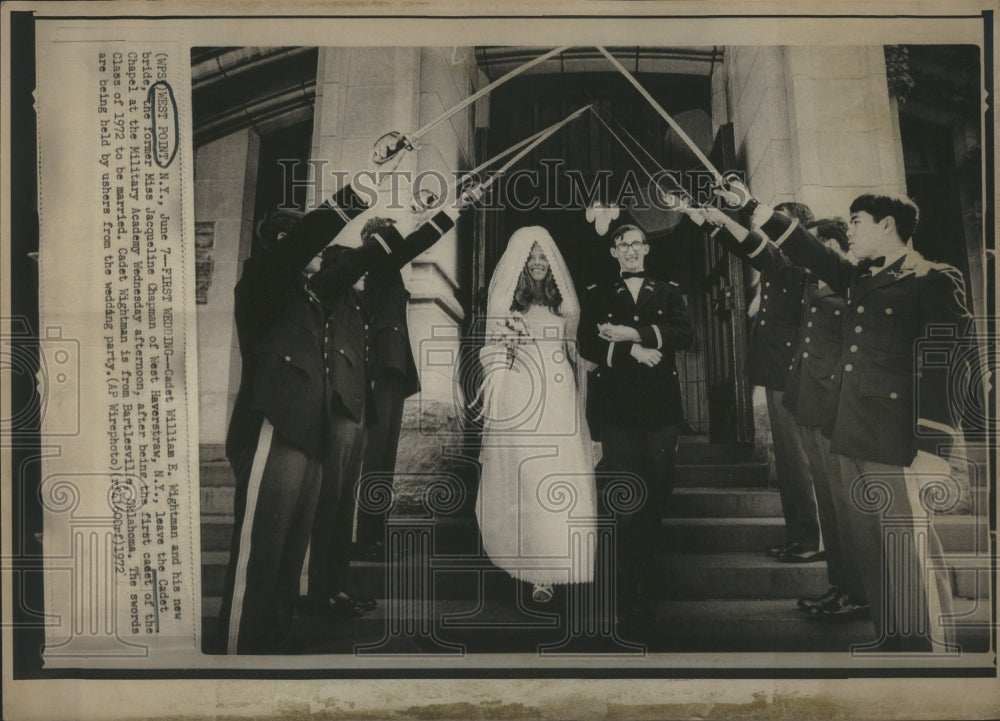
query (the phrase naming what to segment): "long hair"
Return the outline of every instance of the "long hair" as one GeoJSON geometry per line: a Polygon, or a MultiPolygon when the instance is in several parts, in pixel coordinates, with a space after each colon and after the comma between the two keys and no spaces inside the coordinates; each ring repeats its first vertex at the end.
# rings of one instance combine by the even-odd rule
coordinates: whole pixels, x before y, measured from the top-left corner
{"type": "Polygon", "coordinates": [[[550,266],[547,271],[545,277],[541,282],[536,284],[529,274],[527,261],[520,272],[510,308],[511,311],[524,312],[533,304],[537,303],[545,306],[555,314],[561,316],[562,296],[556,283],[550,266]]]}

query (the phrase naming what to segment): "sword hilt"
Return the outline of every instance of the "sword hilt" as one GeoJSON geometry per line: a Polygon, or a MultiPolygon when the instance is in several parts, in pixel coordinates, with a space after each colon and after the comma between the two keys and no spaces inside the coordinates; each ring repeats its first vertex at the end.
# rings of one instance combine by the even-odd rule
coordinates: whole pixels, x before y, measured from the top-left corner
{"type": "Polygon", "coordinates": [[[409,138],[404,134],[397,131],[391,131],[382,135],[375,143],[373,148],[372,159],[376,165],[382,165],[391,160],[404,150],[414,150],[413,146],[409,138]],[[380,155],[379,150],[386,145],[386,153],[384,157],[380,155]]]}

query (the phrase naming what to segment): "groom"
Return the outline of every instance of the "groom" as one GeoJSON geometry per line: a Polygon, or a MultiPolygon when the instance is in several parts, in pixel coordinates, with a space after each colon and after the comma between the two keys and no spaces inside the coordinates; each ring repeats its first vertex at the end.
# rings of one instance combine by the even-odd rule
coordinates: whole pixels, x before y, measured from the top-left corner
{"type": "Polygon", "coordinates": [[[676,283],[647,278],[643,265],[650,248],[644,232],[636,225],[624,225],[613,234],[610,252],[620,266],[620,278],[609,286],[591,286],[585,301],[578,333],[580,354],[597,365],[588,401],[588,418],[600,418],[603,450],[602,473],[598,478],[599,497],[605,498],[606,489],[620,479],[631,479],[639,484],[641,505],[632,513],[616,513],[616,585],[619,610],[630,623],[641,623],[649,613],[647,592],[649,552],[656,544],[655,533],[672,490],[679,425],[684,418],[678,377],[673,352],[690,348],[695,335],[688,311],[676,283]]]}

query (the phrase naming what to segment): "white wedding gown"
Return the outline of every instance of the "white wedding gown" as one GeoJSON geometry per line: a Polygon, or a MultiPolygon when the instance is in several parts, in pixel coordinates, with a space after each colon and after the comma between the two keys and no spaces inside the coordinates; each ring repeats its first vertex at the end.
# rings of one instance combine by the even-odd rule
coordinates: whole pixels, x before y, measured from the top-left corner
{"type": "Polygon", "coordinates": [[[480,355],[485,370],[483,443],[480,457],[482,470],[477,507],[477,516],[485,550],[495,564],[518,579],[537,584],[587,583],[593,579],[596,537],[596,497],[592,444],[583,409],[581,390],[586,384],[585,377],[577,379],[575,339],[567,343],[565,319],[536,304],[522,315],[531,336],[516,348],[512,364],[506,345],[486,344],[480,355]]]}

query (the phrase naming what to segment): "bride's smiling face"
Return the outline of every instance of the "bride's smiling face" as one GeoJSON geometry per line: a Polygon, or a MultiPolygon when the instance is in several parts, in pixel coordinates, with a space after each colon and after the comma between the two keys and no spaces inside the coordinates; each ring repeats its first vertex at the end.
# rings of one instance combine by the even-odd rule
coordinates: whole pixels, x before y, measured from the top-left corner
{"type": "Polygon", "coordinates": [[[526,267],[532,280],[540,282],[545,279],[549,271],[549,263],[544,253],[539,245],[535,243],[532,248],[527,261],[526,267]]]}

